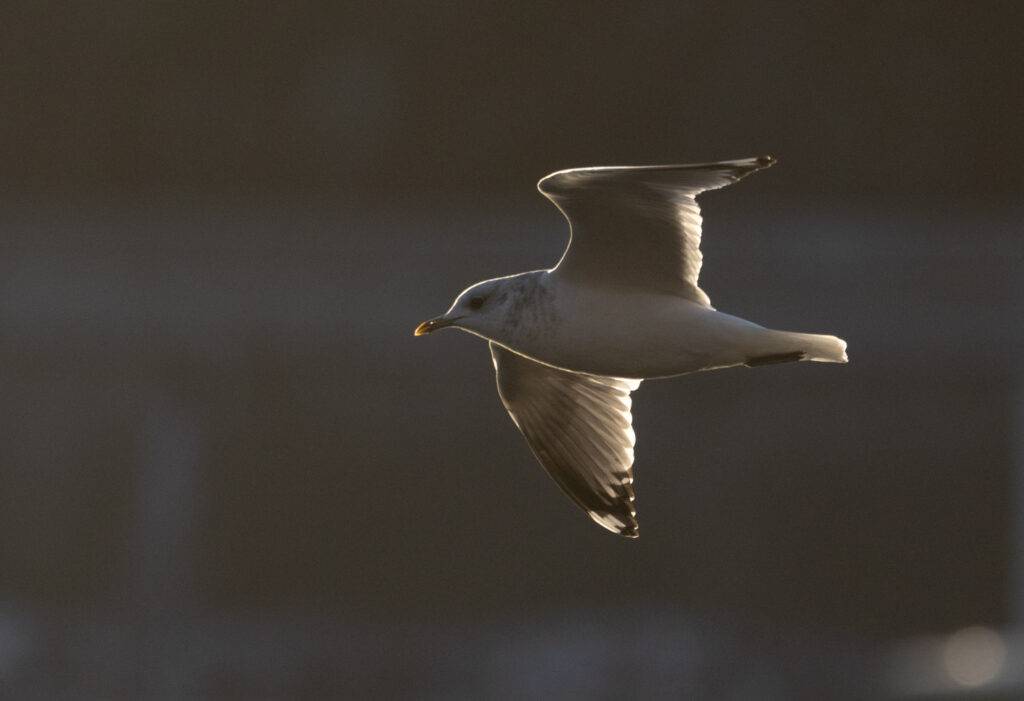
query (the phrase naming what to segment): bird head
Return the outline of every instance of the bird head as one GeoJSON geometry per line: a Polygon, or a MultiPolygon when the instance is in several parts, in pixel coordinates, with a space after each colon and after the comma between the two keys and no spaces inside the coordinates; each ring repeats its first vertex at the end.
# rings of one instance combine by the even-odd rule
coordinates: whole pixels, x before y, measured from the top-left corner
{"type": "Polygon", "coordinates": [[[414,330],[414,335],[419,336],[447,327],[456,327],[492,340],[495,335],[505,324],[507,295],[504,294],[507,278],[499,278],[478,283],[461,292],[446,313],[422,323],[414,330]]]}

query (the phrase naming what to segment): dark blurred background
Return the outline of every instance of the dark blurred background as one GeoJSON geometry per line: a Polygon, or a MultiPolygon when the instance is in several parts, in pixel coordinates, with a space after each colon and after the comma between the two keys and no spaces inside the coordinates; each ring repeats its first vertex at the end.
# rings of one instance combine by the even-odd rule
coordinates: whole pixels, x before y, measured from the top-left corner
{"type": "Polygon", "coordinates": [[[1024,698],[1024,372],[1021,368],[1024,241],[1024,8],[1018,3],[571,2],[552,3],[5,3],[0,11],[0,696],[15,699],[787,699],[1024,698]],[[462,333],[413,339],[412,330],[475,280],[553,265],[567,240],[566,222],[532,187],[547,172],[573,166],[703,161],[771,154],[777,167],[705,198],[705,288],[718,308],[778,328],[839,334],[850,342],[849,366],[809,364],[716,372],[645,384],[634,396],[639,541],[621,540],[590,523],[541,471],[498,401],[486,345],[462,333]]]}

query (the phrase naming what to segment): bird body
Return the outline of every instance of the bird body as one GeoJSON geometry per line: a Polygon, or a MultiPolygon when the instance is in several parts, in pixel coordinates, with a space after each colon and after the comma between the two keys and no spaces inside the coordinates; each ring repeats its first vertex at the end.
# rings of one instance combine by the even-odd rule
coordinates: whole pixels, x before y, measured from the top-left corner
{"type": "Polygon", "coordinates": [[[775,162],[766,157],[695,165],[586,168],[560,171],[540,180],[539,189],[564,213],[571,226],[570,243],[555,267],[480,282],[463,291],[445,314],[419,325],[416,336],[447,327],[459,328],[489,340],[500,398],[540,463],[565,492],[599,524],[623,536],[637,536],[632,483],[635,436],[631,424],[631,394],[643,380],[740,365],[750,366],[804,360],[846,363],[846,343],[835,336],[778,331],[715,310],[697,281],[702,261],[700,212],[695,199],[700,192],[721,187],[775,162]]]}
{"type": "Polygon", "coordinates": [[[493,318],[483,315],[462,320],[463,328],[541,363],[576,372],[634,379],[663,378],[697,371],[741,365],[754,359],[800,352],[810,360],[843,362],[845,344],[834,337],[772,330],[679,296],[633,288],[614,288],[566,283],[556,270],[530,272],[491,281],[493,304],[505,304],[504,313],[493,318]],[[580,353],[577,339],[587,339],[585,355],[580,353]]]}

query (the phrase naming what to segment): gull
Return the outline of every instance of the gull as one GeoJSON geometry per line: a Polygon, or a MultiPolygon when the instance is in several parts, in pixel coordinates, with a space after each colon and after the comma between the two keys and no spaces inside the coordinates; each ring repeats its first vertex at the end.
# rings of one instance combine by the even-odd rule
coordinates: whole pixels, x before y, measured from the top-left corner
{"type": "Polygon", "coordinates": [[[570,225],[570,241],[556,266],[478,282],[460,293],[447,312],[416,327],[416,337],[443,328],[458,328],[488,340],[495,370],[499,397],[538,461],[565,493],[601,526],[624,537],[638,537],[633,486],[634,444],[630,394],[645,380],[733,366],[755,366],[796,361],[847,362],[846,342],[834,336],[773,330],[715,310],[697,281],[703,259],[700,249],[702,217],[695,198],[700,193],[729,185],[776,162],[769,156],[701,164],[594,167],[558,171],[539,180],[538,189],[563,213],[570,225]]]}

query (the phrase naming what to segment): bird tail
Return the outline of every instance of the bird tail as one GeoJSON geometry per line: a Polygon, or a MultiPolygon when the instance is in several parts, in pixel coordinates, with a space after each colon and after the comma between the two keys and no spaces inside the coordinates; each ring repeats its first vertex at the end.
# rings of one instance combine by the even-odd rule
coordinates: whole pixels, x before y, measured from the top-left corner
{"type": "Polygon", "coordinates": [[[847,363],[846,342],[834,336],[781,331],[769,331],[770,344],[761,345],[758,352],[750,354],[743,363],[749,367],[806,360],[822,362],[834,362],[847,363]]]}
{"type": "Polygon", "coordinates": [[[845,341],[837,337],[828,335],[797,333],[790,333],[789,335],[797,344],[805,354],[803,359],[812,361],[825,362],[835,362],[844,363],[848,362],[846,350],[847,345],[845,341]]]}

